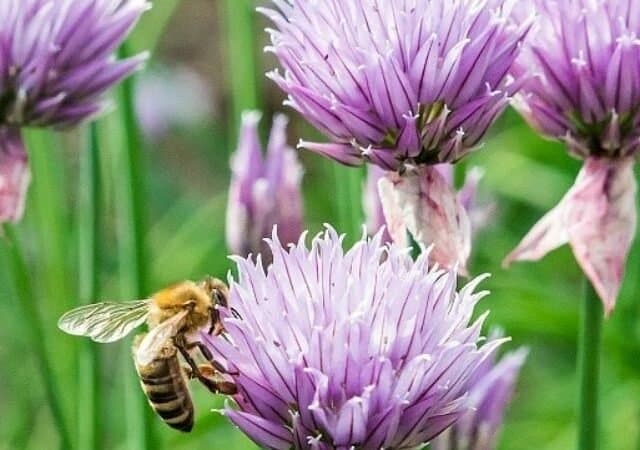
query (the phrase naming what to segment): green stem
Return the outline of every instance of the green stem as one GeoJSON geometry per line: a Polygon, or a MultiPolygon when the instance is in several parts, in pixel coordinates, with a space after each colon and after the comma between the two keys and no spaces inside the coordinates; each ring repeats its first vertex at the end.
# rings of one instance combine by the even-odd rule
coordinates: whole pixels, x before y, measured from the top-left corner
{"type": "MultiPolygon", "coordinates": [[[[146,223],[144,173],[141,137],[134,106],[134,80],[130,78],[122,83],[119,99],[119,108],[125,145],[118,149],[114,166],[114,181],[116,214],[118,218],[118,247],[122,293],[127,298],[144,298],[148,293],[148,271],[145,241],[146,233],[146,223]]],[[[128,381],[130,385],[125,389],[126,401],[127,439],[127,448],[139,450],[157,449],[153,432],[154,421],[149,407],[138,385],[129,352],[127,352],[125,363],[132,375],[128,381]]],[[[129,56],[128,47],[124,44],[120,53],[123,58],[129,56]]]]}
{"type": "Polygon", "coordinates": [[[361,169],[345,167],[335,163],[331,163],[334,176],[334,182],[336,189],[336,197],[335,202],[338,222],[337,226],[339,233],[347,233],[347,243],[352,242],[360,238],[363,222],[362,197],[362,186],[363,178],[361,169]]]}
{"type": "MultiPolygon", "coordinates": [[[[81,304],[91,303],[98,299],[99,244],[101,240],[99,220],[101,208],[99,153],[98,124],[90,124],[87,148],[81,155],[79,181],[79,214],[78,225],[79,255],[78,276],[79,284],[78,291],[81,304]]],[[[102,448],[101,424],[102,420],[102,406],[100,392],[100,380],[101,368],[98,347],[95,343],[87,341],[81,344],[78,369],[78,395],[81,405],[78,409],[77,436],[79,450],[90,450],[102,448]]]]}
{"type": "Polygon", "coordinates": [[[8,242],[8,260],[9,274],[13,281],[20,317],[24,318],[22,322],[29,337],[31,348],[35,351],[36,360],[49,405],[60,439],[60,445],[62,449],[72,449],[70,436],[64,415],[59,391],[54,381],[54,375],[48,353],[45,345],[46,341],[43,328],[43,324],[36,306],[36,298],[29,275],[29,271],[25,261],[13,226],[5,223],[3,227],[5,236],[8,242]]]}
{"type": "Polygon", "coordinates": [[[598,449],[599,413],[598,408],[601,335],[603,318],[603,311],[601,301],[588,279],[585,279],[584,297],[578,346],[578,370],[580,382],[579,409],[579,439],[578,450],[594,450],[598,449]]]}
{"type": "Polygon", "coordinates": [[[33,182],[29,195],[30,201],[33,201],[33,208],[37,238],[39,276],[42,280],[41,284],[48,294],[48,298],[51,303],[42,310],[47,315],[56,315],[74,306],[75,290],[72,285],[68,252],[71,242],[69,230],[70,226],[65,209],[68,200],[66,181],[65,166],[61,150],[60,137],[50,131],[41,129],[28,129],[24,134],[29,152],[29,161],[33,174],[33,182]]]}
{"type": "Polygon", "coordinates": [[[231,86],[234,125],[231,129],[236,131],[239,127],[239,122],[242,111],[259,107],[259,91],[256,65],[255,48],[255,39],[256,33],[254,19],[255,2],[251,0],[224,0],[226,29],[225,33],[227,37],[227,57],[228,75],[231,86]]]}

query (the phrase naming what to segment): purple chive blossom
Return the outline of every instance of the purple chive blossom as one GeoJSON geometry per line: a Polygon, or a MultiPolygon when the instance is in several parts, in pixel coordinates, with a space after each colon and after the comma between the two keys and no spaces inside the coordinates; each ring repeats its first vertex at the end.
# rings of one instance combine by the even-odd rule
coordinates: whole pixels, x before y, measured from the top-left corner
{"type": "Polygon", "coordinates": [[[150,4],[144,0],[3,0],[0,4],[0,137],[4,142],[0,143],[0,177],[3,181],[0,211],[0,221],[19,220],[23,206],[27,175],[26,155],[19,131],[22,126],[66,128],[73,126],[96,115],[104,109],[103,97],[106,90],[138,68],[147,56],[142,55],[118,62],[112,55],[150,4]],[[17,174],[18,167],[22,167],[23,174],[17,174]],[[7,185],[21,186],[20,190],[7,185]]]}
{"type": "Polygon", "coordinates": [[[640,3],[634,0],[528,0],[527,5],[538,13],[539,21],[515,66],[515,76],[526,70],[534,72],[534,76],[527,78],[515,105],[527,120],[545,136],[563,141],[572,154],[584,160],[584,166],[575,184],[560,203],[537,224],[508,258],[506,263],[517,260],[536,260],[563,244],[570,244],[579,263],[602,298],[607,315],[613,310],[624,274],[626,259],[635,231],[637,216],[635,205],[636,183],[633,173],[633,163],[640,150],[640,3]]]}
{"type": "Polygon", "coordinates": [[[263,261],[267,262],[270,258],[270,249],[263,240],[269,237],[275,224],[280,240],[286,243],[292,243],[297,241],[302,231],[303,222],[302,213],[302,194],[300,186],[303,172],[295,151],[287,146],[286,137],[287,118],[281,115],[275,117],[265,157],[263,154],[258,131],[258,125],[261,115],[257,111],[243,113],[241,131],[238,148],[232,158],[232,176],[227,213],[227,241],[229,249],[235,254],[243,256],[262,254],[263,261]]]}
{"type": "Polygon", "coordinates": [[[136,86],[136,104],[138,116],[142,130],[149,139],[157,141],[166,136],[170,131],[203,124],[213,116],[211,88],[199,74],[187,66],[166,67],[162,66],[143,73],[136,86]]]}
{"type": "MultiPolygon", "coordinates": [[[[518,0],[316,0],[273,0],[274,7],[259,9],[272,20],[275,29],[270,30],[272,46],[267,48],[279,59],[283,71],[273,71],[270,76],[288,96],[287,102],[328,137],[330,143],[302,142],[298,145],[348,165],[370,162],[386,170],[404,173],[408,168],[417,167],[403,182],[411,192],[428,190],[433,201],[447,205],[447,214],[465,214],[454,193],[440,182],[430,166],[440,163],[453,163],[478,147],[487,130],[506,107],[520,86],[508,74],[532,22],[531,18],[517,20],[518,0]]],[[[454,233],[442,233],[444,241],[421,241],[426,246],[434,244],[437,251],[459,259],[465,265],[466,244],[452,253],[451,249],[457,247],[454,233]]],[[[405,203],[385,205],[386,210],[411,208],[414,212],[419,206],[405,203]]],[[[425,215],[425,228],[436,228],[441,225],[425,215]]],[[[456,227],[464,229],[469,218],[461,217],[456,227]]],[[[393,196],[387,196],[383,201],[392,201],[393,196]]]]}
{"type": "Polygon", "coordinates": [[[511,399],[519,373],[528,353],[525,348],[507,354],[497,363],[492,359],[486,359],[469,382],[469,403],[472,407],[456,424],[432,441],[430,448],[434,450],[495,450],[499,431],[502,424],[504,413],[511,399]]]}
{"type": "Polygon", "coordinates": [[[468,409],[467,387],[473,374],[503,340],[491,340],[481,345],[480,330],[486,314],[471,323],[474,306],[487,292],[474,292],[482,278],[477,278],[457,292],[457,272],[430,268],[426,251],[414,262],[408,252],[396,245],[383,246],[380,232],[371,239],[361,240],[347,252],[343,250],[341,237],[330,227],[306,246],[304,234],[296,245],[284,248],[275,234],[270,244],[274,256],[272,265],[265,269],[260,260],[237,258],[238,280],[231,280],[230,304],[235,308],[234,314],[221,310],[227,339],[203,335],[206,344],[239,388],[234,407],[228,407],[224,414],[261,447],[272,449],[357,449],[366,450],[415,448],[432,439],[465,414],[468,409]]]}
{"type": "Polygon", "coordinates": [[[461,272],[466,273],[465,263],[471,251],[471,242],[472,234],[487,223],[492,213],[492,206],[476,206],[477,187],[483,172],[478,168],[471,169],[467,174],[464,185],[459,192],[454,192],[453,164],[439,164],[428,170],[423,167],[409,169],[402,175],[391,173],[379,179],[376,194],[378,203],[383,210],[386,226],[393,241],[402,246],[409,246],[407,231],[419,242],[435,243],[430,259],[445,267],[450,267],[459,262],[461,272]]]}
{"type": "Polygon", "coordinates": [[[331,139],[331,144],[301,142],[301,146],[350,165],[366,160],[389,170],[401,169],[405,163],[426,164],[456,161],[476,147],[489,127],[505,108],[519,86],[507,75],[530,26],[531,20],[517,21],[512,14],[518,0],[399,0],[377,1],[343,0],[274,0],[275,8],[260,8],[273,22],[276,29],[270,30],[272,46],[267,49],[277,56],[285,72],[274,71],[269,75],[289,96],[288,103],[331,139]]]}

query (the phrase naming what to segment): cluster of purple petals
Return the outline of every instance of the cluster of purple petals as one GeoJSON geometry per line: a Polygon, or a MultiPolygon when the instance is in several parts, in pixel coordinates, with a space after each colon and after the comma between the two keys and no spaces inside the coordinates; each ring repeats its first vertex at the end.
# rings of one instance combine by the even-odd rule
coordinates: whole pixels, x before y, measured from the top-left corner
{"type": "Polygon", "coordinates": [[[432,450],[495,450],[498,436],[506,409],[513,395],[520,370],[526,359],[528,351],[523,348],[505,355],[498,363],[494,358],[486,359],[469,382],[469,402],[472,407],[457,423],[430,443],[432,450]]]}
{"type": "Polygon", "coordinates": [[[480,331],[485,315],[472,322],[473,307],[487,292],[475,292],[480,277],[457,291],[457,272],[429,268],[426,251],[414,262],[407,251],[395,245],[383,246],[380,232],[371,239],[364,239],[345,252],[341,238],[332,228],[313,238],[308,248],[303,235],[298,243],[285,249],[275,235],[270,243],[274,262],[266,269],[259,260],[236,258],[239,279],[231,281],[230,302],[235,312],[221,311],[226,332],[225,338],[202,336],[214,356],[225,368],[239,388],[235,408],[229,407],[224,412],[236,425],[260,446],[271,449],[343,449],[356,448],[366,450],[415,448],[435,437],[468,411],[467,387],[472,376],[502,341],[493,339],[481,345],[480,331]]]}
{"type": "Polygon", "coordinates": [[[532,125],[547,136],[565,141],[571,151],[581,157],[593,156],[624,157],[636,154],[640,149],[640,3],[636,0],[528,0],[527,6],[536,11],[538,18],[536,27],[529,35],[528,41],[515,65],[514,76],[519,77],[525,71],[533,71],[533,76],[527,79],[516,102],[516,106],[532,125]]]}
{"type": "Polygon", "coordinates": [[[226,237],[229,250],[236,255],[244,256],[261,254],[264,263],[269,263],[271,252],[264,239],[270,237],[275,225],[279,239],[286,244],[297,242],[303,229],[303,203],[301,185],[303,170],[295,151],[287,145],[286,130],[288,119],[283,115],[278,115],[274,118],[266,153],[263,154],[258,127],[261,115],[258,111],[248,111],[243,114],[238,147],[232,158],[232,175],[229,192],[226,222],[226,237]]]}
{"type": "Polygon", "coordinates": [[[313,0],[273,0],[274,7],[261,9],[273,22],[275,29],[270,30],[272,46],[267,49],[278,57],[284,72],[274,71],[269,75],[289,96],[288,103],[331,139],[331,143],[301,142],[300,146],[353,166],[365,160],[389,170],[396,170],[406,163],[425,163],[454,162],[476,147],[489,127],[504,109],[519,85],[508,75],[521,43],[531,25],[531,19],[516,20],[514,11],[518,6],[517,0],[313,0]]]}
{"type": "Polygon", "coordinates": [[[146,55],[142,55],[121,61],[115,60],[113,53],[150,4],[145,0],[3,0],[0,4],[0,125],[15,126],[44,126],[65,127],[72,126],[101,112],[104,106],[103,95],[106,90],[139,67],[146,55]]]}

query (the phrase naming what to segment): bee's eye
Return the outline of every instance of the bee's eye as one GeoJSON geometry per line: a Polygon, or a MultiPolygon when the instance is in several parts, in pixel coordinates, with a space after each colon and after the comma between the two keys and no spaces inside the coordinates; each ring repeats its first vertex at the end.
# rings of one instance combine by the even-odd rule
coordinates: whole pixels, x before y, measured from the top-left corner
{"type": "Polygon", "coordinates": [[[215,299],[215,304],[220,306],[227,307],[227,301],[226,297],[221,291],[217,290],[215,290],[213,294],[215,299]]]}

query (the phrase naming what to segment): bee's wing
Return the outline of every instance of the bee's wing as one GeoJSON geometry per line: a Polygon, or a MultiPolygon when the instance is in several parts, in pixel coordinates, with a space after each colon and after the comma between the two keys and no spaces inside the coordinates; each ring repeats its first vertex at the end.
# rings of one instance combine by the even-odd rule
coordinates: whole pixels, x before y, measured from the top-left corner
{"type": "Polygon", "coordinates": [[[144,337],[140,343],[135,353],[137,363],[144,366],[149,364],[154,360],[164,347],[168,340],[172,338],[180,331],[189,312],[188,310],[184,310],[166,320],[150,330],[144,337]]]}
{"type": "Polygon", "coordinates": [[[150,299],[121,302],[107,302],[91,304],[76,308],[64,314],[58,321],[58,326],[61,330],[73,335],[86,336],[97,342],[104,343],[113,342],[123,338],[134,329],[144,323],[148,315],[150,299]]]}

